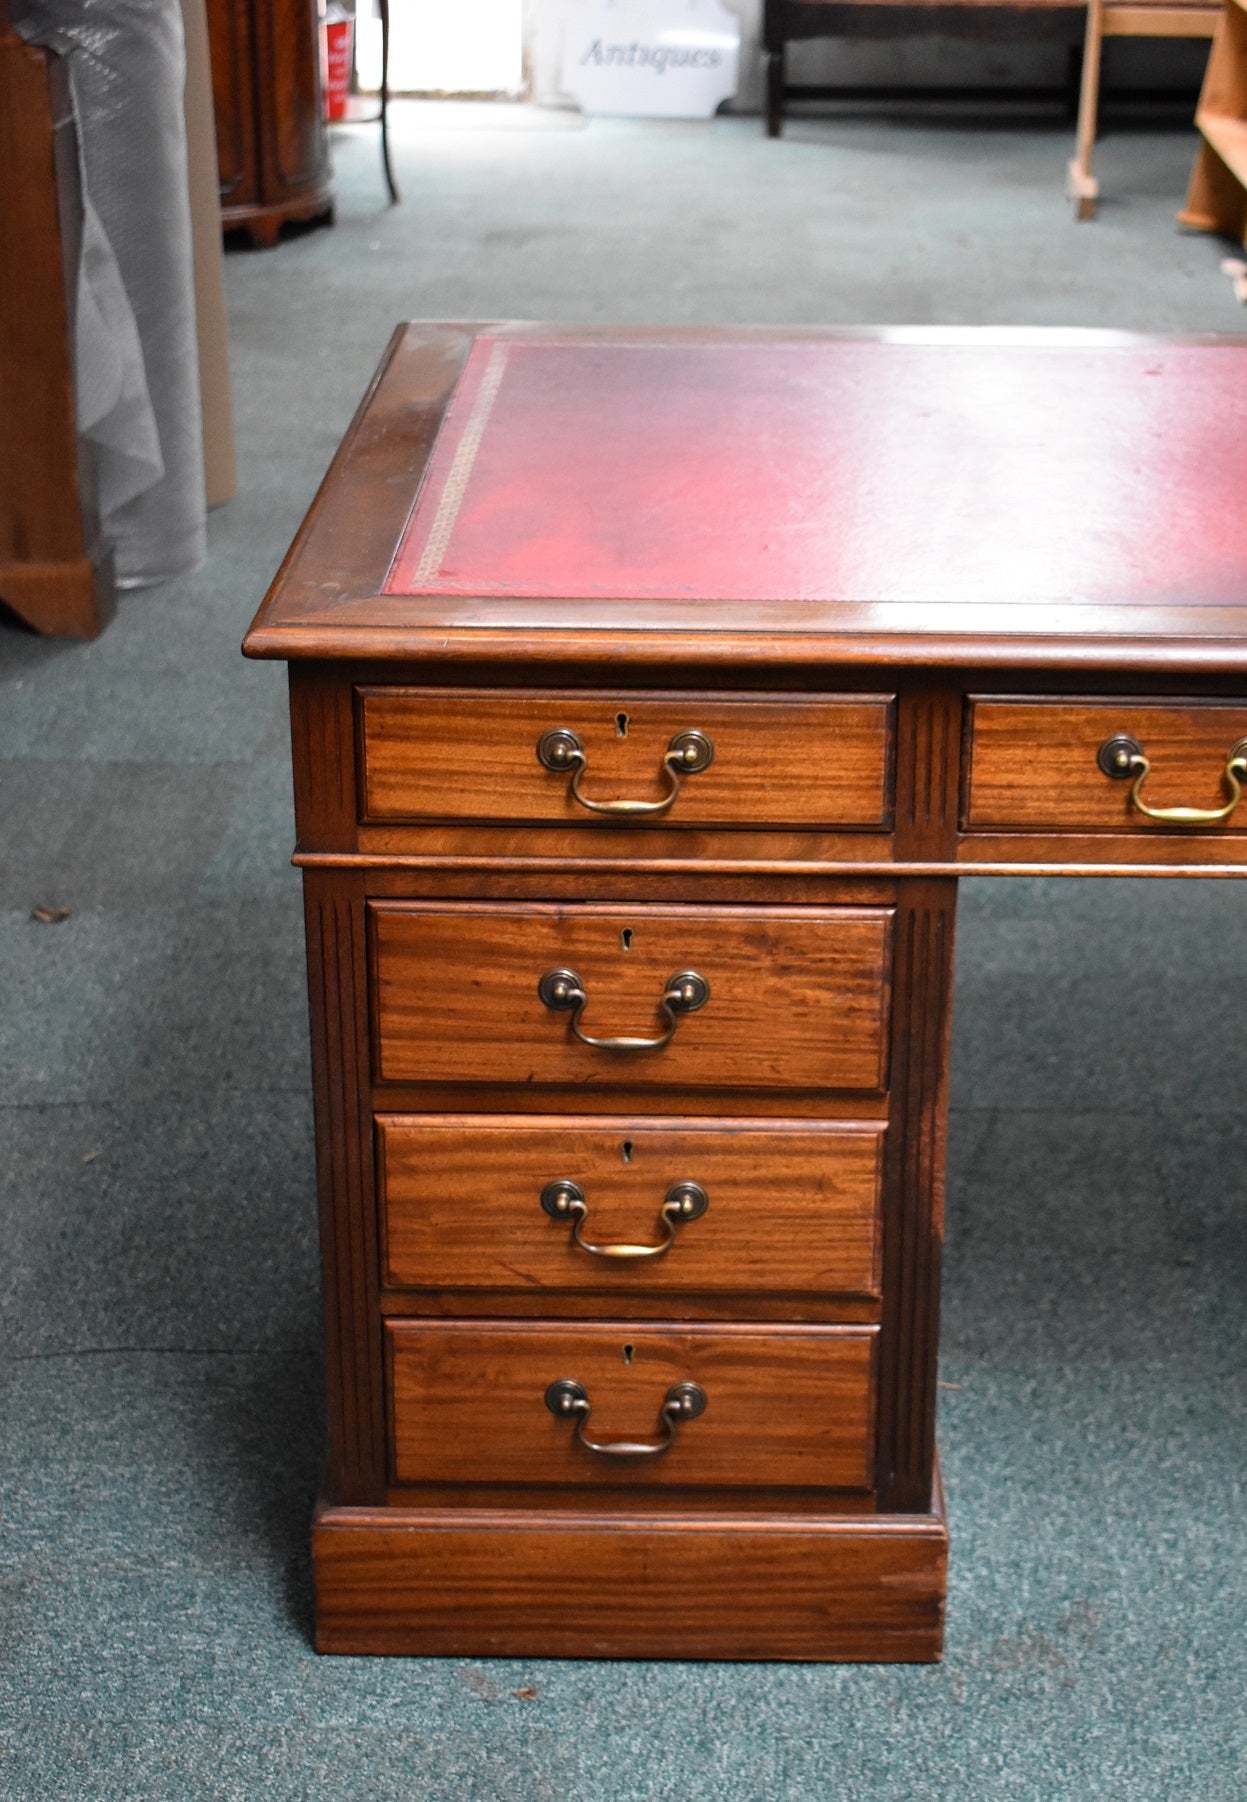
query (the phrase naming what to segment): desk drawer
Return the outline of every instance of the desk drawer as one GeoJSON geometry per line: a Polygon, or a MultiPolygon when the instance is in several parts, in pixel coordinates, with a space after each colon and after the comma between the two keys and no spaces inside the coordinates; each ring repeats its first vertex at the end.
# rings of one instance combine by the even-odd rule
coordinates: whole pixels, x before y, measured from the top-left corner
{"type": "Polygon", "coordinates": [[[387,1323],[393,1477],[401,1482],[869,1487],[872,1477],[875,1328],[681,1327],[620,1322],[520,1326],[392,1321],[387,1323]],[[661,1415],[665,1400],[682,1383],[698,1387],[705,1411],[668,1426],[661,1415]],[[616,1455],[591,1451],[576,1439],[578,1421],[593,1441],[655,1444],[670,1436],[668,1448],[654,1455],[616,1455]],[[590,1414],[552,1412],[546,1393],[558,1382],[579,1385],[590,1414]]]}
{"type": "Polygon", "coordinates": [[[372,823],[449,819],[486,822],[693,827],[885,828],[890,821],[891,697],[874,695],[817,697],[611,693],[509,694],[486,690],[363,688],[358,691],[362,772],[361,818],[372,823]],[[597,812],[595,806],[638,803],[645,812],[597,812]],[[681,773],[675,798],[667,758],[681,773]]]}
{"type": "Polygon", "coordinates": [[[891,910],[847,909],[578,905],[480,904],[453,906],[375,902],[369,905],[375,988],[375,1058],[381,1081],[584,1085],[592,1088],[874,1090],[884,1088],[891,910]],[[585,1044],[576,1031],[608,1044],[585,1044]]]}
{"type": "Polygon", "coordinates": [[[963,824],[969,830],[1190,832],[1197,829],[1222,834],[1247,831],[1247,798],[1223,818],[1188,821],[1152,818],[1145,810],[1195,809],[1208,816],[1224,810],[1233,799],[1233,784],[1225,775],[1232,751],[1247,738],[1247,704],[1154,699],[1046,700],[976,697],[972,699],[970,769],[963,824]],[[1132,741],[1150,765],[1141,784],[1135,782],[1142,769],[1127,741],[1132,741]],[[1117,774],[1109,775],[1100,762],[1101,754],[1117,774]]]}
{"type": "Polygon", "coordinates": [[[618,1119],[472,1115],[433,1119],[387,1115],[377,1119],[384,1281],[392,1287],[468,1290],[510,1288],[625,1294],[632,1292],[874,1295],[878,1290],[879,1187],[884,1133],[883,1123],[753,1124],[618,1119]],[[658,1248],[653,1256],[621,1251],[619,1246],[658,1248]]]}

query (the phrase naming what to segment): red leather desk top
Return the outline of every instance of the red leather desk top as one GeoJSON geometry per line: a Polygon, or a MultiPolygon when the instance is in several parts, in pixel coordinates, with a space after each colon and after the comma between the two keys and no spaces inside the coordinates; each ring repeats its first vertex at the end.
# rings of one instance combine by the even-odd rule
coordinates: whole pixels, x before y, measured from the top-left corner
{"type": "Polygon", "coordinates": [[[999,342],[986,332],[975,341],[943,344],[790,338],[721,340],[482,335],[476,339],[435,446],[427,476],[385,585],[386,594],[742,601],[1239,605],[1247,595],[1247,360],[1235,345],[1169,343],[999,342]]]}
{"type": "Polygon", "coordinates": [[[1247,339],[1179,339],[1099,332],[939,328],[867,330],[636,330],[414,322],[395,333],[380,372],[245,643],[248,654],[283,658],[474,661],[527,657],[580,665],[602,659],[703,666],[762,656],[770,663],[1247,673],[1247,339]]]}

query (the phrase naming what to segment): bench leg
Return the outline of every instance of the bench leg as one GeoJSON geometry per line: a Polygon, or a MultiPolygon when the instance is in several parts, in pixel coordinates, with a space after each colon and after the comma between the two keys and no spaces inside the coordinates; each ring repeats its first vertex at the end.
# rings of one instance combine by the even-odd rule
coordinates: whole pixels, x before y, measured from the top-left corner
{"type": "Polygon", "coordinates": [[[784,113],[785,67],[784,49],[782,45],[776,49],[769,49],[766,54],[767,118],[767,135],[771,138],[778,138],[782,133],[784,113]]]}
{"type": "Polygon", "coordinates": [[[1091,172],[1091,161],[1096,134],[1102,45],[1103,0],[1089,0],[1077,126],[1075,154],[1067,170],[1067,195],[1074,204],[1076,218],[1081,221],[1094,219],[1099,186],[1091,172]]]}

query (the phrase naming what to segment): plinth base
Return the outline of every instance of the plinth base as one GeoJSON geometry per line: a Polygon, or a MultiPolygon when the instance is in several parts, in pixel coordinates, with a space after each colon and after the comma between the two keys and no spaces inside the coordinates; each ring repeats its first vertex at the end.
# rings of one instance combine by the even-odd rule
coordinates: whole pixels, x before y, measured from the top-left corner
{"type": "Polygon", "coordinates": [[[723,1515],[535,1510],[318,1508],[313,1537],[318,1649],[325,1653],[534,1657],[930,1662],[941,1654],[947,1553],[946,1521],[938,1488],[933,1512],[917,1515],[723,1515]]]}

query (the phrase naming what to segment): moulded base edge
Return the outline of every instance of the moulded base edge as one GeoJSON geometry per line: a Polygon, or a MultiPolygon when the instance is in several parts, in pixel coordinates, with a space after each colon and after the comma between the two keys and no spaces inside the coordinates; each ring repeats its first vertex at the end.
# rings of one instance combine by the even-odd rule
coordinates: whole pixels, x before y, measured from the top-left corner
{"type": "Polygon", "coordinates": [[[800,1516],[747,1514],[713,1517],[677,1512],[613,1515],[584,1511],[386,1509],[319,1506],[313,1528],[317,1648],[324,1653],[534,1657],[929,1662],[941,1657],[948,1531],[939,1494],[930,1514],[800,1516]]]}

